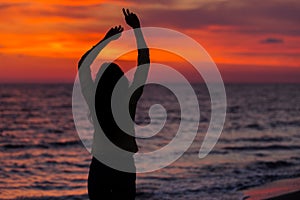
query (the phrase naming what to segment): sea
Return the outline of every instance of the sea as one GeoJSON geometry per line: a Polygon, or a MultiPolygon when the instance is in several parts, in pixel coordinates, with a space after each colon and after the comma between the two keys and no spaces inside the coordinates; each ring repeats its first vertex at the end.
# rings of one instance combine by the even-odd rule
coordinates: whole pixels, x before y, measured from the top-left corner
{"type": "MultiPolygon", "coordinates": [[[[199,103],[200,117],[197,134],[192,144],[181,157],[166,167],[150,172],[137,174],[137,200],[149,199],[154,200],[219,200],[238,200],[243,198],[243,190],[268,183],[277,180],[300,177],[300,84],[225,84],[227,106],[225,123],[220,138],[210,153],[204,158],[200,159],[198,153],[211,120],[211,100],[205,84],[192,84],[199,103]]],[[[0,84],[0,200],[71,200],[88,199],[87,190],[87,180],[91,155],[80,139],[80,136],[76,130],[72,112],[72,100],[73,84],[0,84]]],[[[165,87],[153,84],[145,87],[143,95],[139,102],[136,115],[136,122],[140,125],[147,125],[155,115],[149,115],[149,108],[156,103],[165,107],[168,115],[164,127],[155,135],[149,138],[139,138],[137,141],[141,152],[150,152],[161,148],[168,144],[176,134],[182,119],[180,118],[181,108],[175,95],[165,87]]],[[[150,166],[157,161],[149,159],[144,162],[145,166],[150,166]]],[[[179,84],[180,90],[184,92],[185,87],[179,84]]],[[[194,116],[194,111],[189,113],[194,116]]],[[[188,123],[196,123],[192,120],[188,123]]]]}

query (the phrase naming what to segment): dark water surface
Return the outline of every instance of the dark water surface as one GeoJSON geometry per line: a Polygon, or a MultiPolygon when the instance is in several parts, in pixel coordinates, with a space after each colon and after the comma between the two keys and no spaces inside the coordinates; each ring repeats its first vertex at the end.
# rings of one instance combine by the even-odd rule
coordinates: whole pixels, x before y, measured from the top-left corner
{"type": "MultiPolygon", "coordinates": [[[[197,155],[210,120],[210,100],[205,85],[193,85],[200,104],[201,116],[198,134],[193,144],[183,156],[170,166],[151,173],[138,174],[137,185],[137,199],[189,199],[193,200],[204,199],[238,199],[242,197],[241,190],[273,181],[286,178],[300,177],[300,84],[230,84],[226,86],[228,108],[225,126],[221,137],[211,153],[205,158],[200,160],[197,155]]],[[[89,164],[91,157],[80,141],[74,126],[72,111],[72,85],[65,84],[55,85],[39,85],[0,85],[0,94],[0,199],[39,199],[43,200],[52,199],[87,199],[86,183],[89,164]]],[[[180,108],[176,99],[169,91],[160,87],[153,86],[145,89],[143,97],[139,104],[136,122],[142,125],[149,123],[148,108],[153,104],[161,104],[165,106],[169,114],[165,128],[151,139],[138,139],[140,151],[148,152],[160,148],[169,142],[176,133],[180,120],[180,108]]],[[[155,161],[149,160],[148,166],[155,161]]]]}

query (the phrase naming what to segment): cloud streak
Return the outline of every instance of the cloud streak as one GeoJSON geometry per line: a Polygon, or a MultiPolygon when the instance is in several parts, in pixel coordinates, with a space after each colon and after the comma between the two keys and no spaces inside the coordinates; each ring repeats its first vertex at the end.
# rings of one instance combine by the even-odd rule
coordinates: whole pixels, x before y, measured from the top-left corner
{"type": "Polygon", "coordinates": [[[238,31],[242,33],[256,34],[269,33],[274,33],[290,35],[296,35],[300,34],[300,26],[298,26],[300,19],[300,2],[292,0],[283,1],[269,0],[262,1],[256,0],[247,1],[235,0],[225,1],[207,3],[203,5],[193,9],[182,10],[178,9],[177,10],[171,9],[170,10],[164,9],[148,10],[142,15],[145,17],[146,23],[159,26],[167,25],[171,27],[176,27],[179,29],[194,29],[205,28],[211,26],[224,26],[231,27],[233,31],[238,31]]]}
{"type": "MultiPolygon", "coordinates": [[[[210,54],[216,62],[225,64],[245,67],[245,64],[255,65],[300,67],[300,60],[299,56],[300,50],[300,28],[299,24],[300,18],[300,0],[266,0],[262,1],[258,0],[170,0],[154,1],[118,0],[114,1],[102,0],[88,0],[84,1],[64,0],[33,0],[29,3],[25,0],[10,1],[5,0],[0,5],[0,17],[2,22],[0,36],[2,40],[0,47],[0,54],[9,56],[5,58],[14,58],[19,54],[24,55],[24,69],[30,67],[40,57],[44,57],[43,62],[55,62],[58,58],[69,61],[57,62],[58,68],[79,59],[81,55],[101,38],[110,27],[121,24],[127,27],[122,16],[121,7],[127,7],[138,14],[143,26],[156,26],[173,29],[185,33],[201,43],[210,54]],[[274,48],[274,45],[280,45],[280,48],[274,48]]],[[[12,60],[5,59],[7,66],[21,67],[12,60]]],[[[64,67],[66,74],[68,67],[73,70],[73,66],[64,67]]],[[[242,69],[237,67],[236,71],[237,75],[242,69]]],[[[159,60],[168,59],[162,56],[159,60]]],[[[2,62],[4,57],[0,58],[2,62]]],[[[161,36],[161,40],[165,39],[161,36]]],[[[274,68],[270,67],[270,71],[274,68]]],[[[55,76],[54,72],[51,76],[55,76]]]]}
{"type": "Polygon", "coordinates": [[[263,44],[277,44],[284,43],[284,40],[279,38],[266,38],[266,39],[259,41],[263,44]]]}

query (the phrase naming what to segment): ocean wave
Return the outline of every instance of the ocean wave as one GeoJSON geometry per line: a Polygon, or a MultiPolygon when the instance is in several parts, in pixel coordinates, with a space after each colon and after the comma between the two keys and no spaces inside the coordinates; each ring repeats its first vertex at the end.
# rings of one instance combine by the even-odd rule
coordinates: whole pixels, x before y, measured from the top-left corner
{"type": "Polygon", "coordinates": [[[59,196],[49,196],[33,197],[18,197],[15,199],[13,200],[51,200],[49,199],[54,200],[88,200],[88,195],[86,194],[82,194],[84,195],[71,195],[63,196],[65,195],[59,196]]]}
{"type": "Polygon", "coordinates": [[[21,149],[28,148],[48,148],[48,146],[47,145],[39,144],[32,145],[22,144],[5,144],[1,145],[1,148],[8,149],[18,149],[23,148],[21,149]]]}
{"type": "Polygon", "coordinates": [[[251,124],[248,124],[244,127],[246,128],[258,130],[263,130],[267,127],[265,127],[259,124],[255,123],[251,124]]]}
{"type": "Polygon", "coordinates": [[[7,149],[16,149],[33,148],[40,148],[45,149],[57,147],[67,147],[72,146],[81,145],[80,140],[72,140],[68,141],[54,142],[49,143],[33,144],[23,144],[25,143],[19,144],[2,144],[0,147],[0,148],[7,149]]]}
{"type": "Polygon", "coordinates": [[[244,142],[242,141],[251,142],[277,142],[290,141],[290,139],[289,138],[277,137],[261,136],[263,137],[251,138],[244,138],[236,139],[233,141],[238,142],[244,142]]]}
{"type": "Polygon", "coordinates": [[[286,161],[260,161],[253,163],[253,166],[257,169],[275,169],[285,167],[289,167],[294,165],[294,163],[286,161]]]}
{"type": "Polygon", "coordinates": [[[270,126],[274,128],[279,127],[286,127],[293,126],[300,127],[300,121],[296,120],[292,121],[278,121],[272,122],[271,121],[270,126]]]}
{"type": "Polygon", "coordinates": [[[268,145],[266,146],[236,146],[224,147],[223,149],[227,150],[236,151],[250,151],[255,150],[253,151],[266,150],[293,150],[300,149],[300,146],[294,145],[287,145],[289,146],[281,145],[268,145]]]}
{"type": "Polygon", "coordinates": [[[80,140],[70,140],[72,141],[68,141],[54,142],[50,143],[49,145],[57,147],[75,145],[79,145],[80,143],[81,145],[80,140]]]}
{"type": "Polygon", "coordinates": [[[239,113],[240,111],[240,106],[229,106],[227,109],[227,113],[239,113]]]}

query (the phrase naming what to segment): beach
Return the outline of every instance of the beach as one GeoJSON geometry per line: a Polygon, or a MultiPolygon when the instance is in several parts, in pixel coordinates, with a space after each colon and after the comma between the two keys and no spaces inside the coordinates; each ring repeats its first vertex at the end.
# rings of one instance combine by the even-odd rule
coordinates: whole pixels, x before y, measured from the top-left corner
{"type": "Polygon", "coordinates": [[[272,182],[261,186],[257,187],[244,191],[245,197],[242,199],[247,200],[264,200],[262,199],[269,200],[299,200],[300,198],[300,178],[297,178],[293,179],[285,179],[277,181],[272,182]]]}

